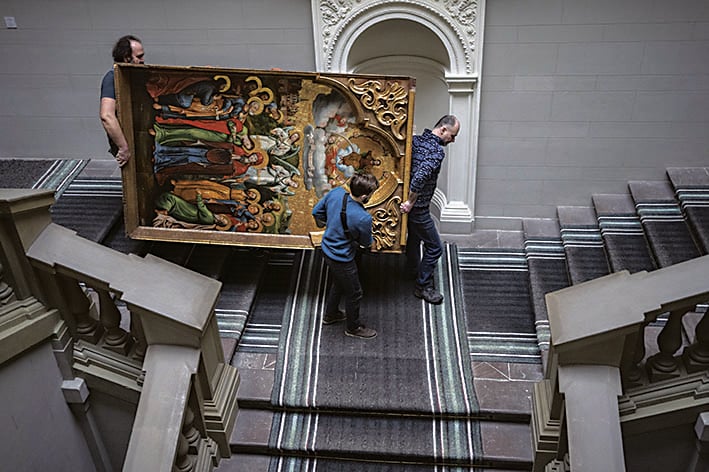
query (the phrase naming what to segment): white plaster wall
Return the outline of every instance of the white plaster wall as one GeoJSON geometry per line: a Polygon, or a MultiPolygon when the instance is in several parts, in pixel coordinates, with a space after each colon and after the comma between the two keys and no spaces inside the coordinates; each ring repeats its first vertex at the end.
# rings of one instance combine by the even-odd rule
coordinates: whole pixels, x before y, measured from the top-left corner
{"type": "Polygon", "coordinates": [[[707,166],[709,160],[709,2],[705,0],[679,0],[671,2],[646,0],[603,0],[591,2],[583,0],[487,0],[483,61],[476,224],[492,227],[500,226],[505,218],[537,216],[556,217],[556,205],[590,205],[592,193],[627,193],[627,180],[663,179],[666,166],[707,166]]]}
{"type": "Polygon", "coordinates": [[[192,2],[175,2],[167,0],[71,0],[51,1],[29,0],[3,0],[0,4],[0,105],[0,158],[108,158],[106,138],[98,119],[100,79],[112,65],[111,49],[116,40],[124,34],[133,34],[142,39],[146,52],[146,62],[154,64],[187,65],[209,65],[242,68],[273,68],[311,71],[315,68],[310,0],[203,0],[192,2]],[[7,30],[1,19],[13,15],[19,28],[7,30]]]}

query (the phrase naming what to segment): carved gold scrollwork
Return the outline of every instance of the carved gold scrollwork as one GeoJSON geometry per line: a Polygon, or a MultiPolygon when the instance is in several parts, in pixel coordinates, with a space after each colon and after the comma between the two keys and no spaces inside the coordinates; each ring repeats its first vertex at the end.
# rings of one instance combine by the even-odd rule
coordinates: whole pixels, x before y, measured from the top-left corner
{"type": "Polygon", "coordinates": [[[393,247],[397,239],[397,228],[401,220],[401,216],[399,208],[401,202],[401,198],[397,196],[390,199],[382,208],[378,208],[373,214],[373,221],[372,223],[374,246],[376,250],[388,249],[393,247]]]}
{"type": "Polygon", "coordinates": [[[391,127],[392,133],[396,139],[403,140],[404,138],[402,131],[407,119],[408,93],[407,89],[397,82],[388,82],[385,86],[379,80],[370,80],[357,84],[355,79],[350,79],[349,84],[350,90],[358,96],[363,107],[373,112],[380,124],[391,127]]]}

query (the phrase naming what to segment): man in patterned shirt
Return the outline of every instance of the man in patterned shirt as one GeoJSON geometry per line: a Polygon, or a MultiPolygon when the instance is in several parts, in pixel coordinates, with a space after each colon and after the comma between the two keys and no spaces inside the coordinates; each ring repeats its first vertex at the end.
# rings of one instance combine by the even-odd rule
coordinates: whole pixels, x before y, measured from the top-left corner
{"type": "Polygon", "coordinates": [[[445,157],[444,147],[455,141],[460,127],[459,119],[452,115],[446,115],[439,120],[432,130],[425,129],[423,134],[414,136],[412,142],[412,156],[409,195],[407,200],[400,205],[401,213],[408,213],[407,267],[412,272],[416,269],[416,283],[413,295],[430,303],[441,304],[444,296],[434,288],[433,274],[436,264],[443,251],[441,239],[431,215],[429,206],[435,190],[442,162],[445,157]],[[421,243],[423,243],[423,256],[421,257],[421,243]]]}

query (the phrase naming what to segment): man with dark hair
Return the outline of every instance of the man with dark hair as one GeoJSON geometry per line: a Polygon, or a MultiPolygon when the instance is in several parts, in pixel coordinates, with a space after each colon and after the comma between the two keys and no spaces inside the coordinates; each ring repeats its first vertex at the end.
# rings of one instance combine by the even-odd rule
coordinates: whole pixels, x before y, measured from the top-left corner
{"type": "Polygon", "coordinates": [[[350,194],[340,187],[330,190],[313,208],[312,213],[319,227],[326,226],[321,245],[325,261],[333,280],[327,298],[323,320],[323,324],[332,324],[346,319],[345,335],[353,337],[367,339],[375,337],[376,331],[361,324],[359,320],[360,303],[363,293],[359,277],[356,257],[358,249],[370,247],[373,241],[372,234],[372,217],[363,206],[379,186],[379,181],[370,173],[356,173],[349,182],[350,194]],[[339,303],[344,297],[345,313],[339,312],[339,303]]]}
{"type": "MultiPolygon", "coordinates": [[[[101,84],[100,119],[108,137],[110,147],[109,151],[116,159],[120,166],[125,165],[131,157],[128,144],[117,118],[116,98],[113,67],[104,76],[101,84]]],[[[144,64],[144,51],[141,41],[136,37],[129,34],[120,38],[114,46],[112,53],[115,63],[121,63],[144,64]]]]}
{"type": "Polygon", "coordinates": [[[432,130],[426,128],[423,134],[414,136],[412,142],[412,154],[409,195],[407,200],[400,205],[401,213],[408,213],[407,267],[412,273],[416,270],[416,283],[414,291],[415,296],[433,304],[440,304],[443,300],[442,294],[435,289],[433,275],[435,266],[443,251],[441,239],[430,213],[430,203],[436,187],[439,173],[445,154],[444,147],[455,141],[460,127],[459,119],[452,115],[444,115],[436,124],[432,130]],[[423,243],[423,256],[421,256],[421,243],[423,243]]]}

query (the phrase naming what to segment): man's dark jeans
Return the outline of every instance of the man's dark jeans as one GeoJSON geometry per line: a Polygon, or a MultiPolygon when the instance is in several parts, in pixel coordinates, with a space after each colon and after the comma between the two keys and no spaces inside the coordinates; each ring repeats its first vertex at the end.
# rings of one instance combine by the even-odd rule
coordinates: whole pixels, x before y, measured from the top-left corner
{"type": "Polygon", "coordinates": [[[416,279],[416,286],[422,289],[428,287],[434,288],[433,275],[437,261],[441,257],[443,250],[442,243],[437,229],[428,209],[423,209],[413,208],[408,216],[408,234],[406,250],[407,258],[407,267],[411,270],[418,267],[416,279]],[[420,242],[423,242],[423,256],[421,256],[420,242]]]}
{"type": "Polygon", "coordinates": [[[333,281],[327,299],[325,309],[325,315],[333,315],[338,313],[340,300],[344,298],[345,311],[347,318],[347,329],[354,332],[360,325],[359,321],[360,303],[363,296],[363,292],[359,277],[357,264],[355,261],[343,262],[336,261],[323,254],[326,265],[328,266],[330,275],[333,281]]]}

